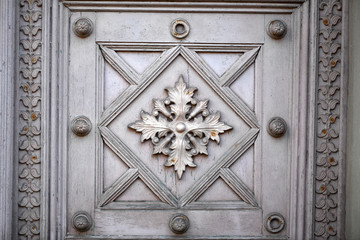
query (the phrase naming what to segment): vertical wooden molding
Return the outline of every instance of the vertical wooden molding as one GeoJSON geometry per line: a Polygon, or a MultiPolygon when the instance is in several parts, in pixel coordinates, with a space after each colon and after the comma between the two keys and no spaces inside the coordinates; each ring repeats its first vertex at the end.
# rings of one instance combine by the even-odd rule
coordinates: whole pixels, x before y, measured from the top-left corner
{"type": "Polygon", "coordinates": [[[42,0],[21,0],[19,8],[19,58],[18,88],[19,112],[19,131],[18,142],[19,146],[18,159],[18,201],[18,239],[40,239],[40,213],[41,169],[41,150],[42,146],[41,137],[41,100],[42,42],[42,19],[42,0]]]}
{"type": "Polygon", "coordinates": [[[344,24],[344,3],[347,0],[319,0],[318,3],[318,57],[317,82],[316,119],[317,123],[316,136],[316,148],[314,176],[314,228],[313,235],[314,239],[344,239],[344,200],[345,196],[343,191],[344,187],[345,144],[346,112],[346,99],[347,85],[345,60],[346,52],[346,29],[346,20],[344,24]]]}
{"type": "Polygon", "coordinates": [[[15,71],[16,47],[15,35],[17,30],[16,25],[16,3],[12,0],[1,0],[0,3],[0,83],[0,184],[0,239],[14,239],[13,230],[13,219],[18,220],[13,215],[13,200],[14,192],[18,192],[14,188],[14,167],[17,166],[14,157],[14,129],[15,123],[14,119],[15,109],[14,105],[15,93],[15,71]]]}

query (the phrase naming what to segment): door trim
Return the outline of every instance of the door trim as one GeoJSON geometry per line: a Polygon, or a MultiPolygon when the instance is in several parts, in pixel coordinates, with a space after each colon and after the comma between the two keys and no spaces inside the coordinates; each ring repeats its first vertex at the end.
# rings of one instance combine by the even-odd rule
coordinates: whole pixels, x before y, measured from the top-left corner
{"type": "MultiPolygon", "coordinates": [[[[13,169],[12,164],[4,165],[5,172],[14,172],[13,187],[14,191],[13,216],[19,216],[17,220],[2,211],[2,218],[14,224],[1,229],[1,236],[10,232],[23,236],[29,234],[42,239],[64,239],[65,212],[63,207],[66,179],[62,171],[66,166],[63,160],[66,147],[60,140],[64,138],[67,113],[60,98],[69,88],[62,83],[67,71],[64,60],[68,53],[67,42],[62,30],[69,27],[64,19],[68,19],[71,10],[127,10],[131,11],[135,8],[152,11],[164,11],[170,7],[174,11],[184,10],[189,11],[232,11],[233,13],[249,11],[262,12],[265,8],[269,12],[298,12],[298,19],[306,17],[311,20],[300,31],[298,41],[305,43],[297,61],[303,63],[298,75],[301,80],[299,95],[304,94],[308,96],[308,105],[294,115],[294,119],[299,119],[299,127],[310,129],[298,135],[299,143],[294,154],[301,154],[298,163],[306,166],[307,172],[299,175],[296,189],[303,193],[304,199],[295,200],[298,206],[291,215],[298,217],[289,233],[291,238],[300,239],[327,238],[327,236],[344,239],[345,233],[345,163],[346,141],[346,115],[348,63],[348,0],[338,0],[329,6],[325,0],[301,1],[277,1],[269,0],[241,2],[224,3],[213,1],[201,1],[189,3],[181,1],[177,2],[175,7],[167,6],[166,2],[152,3],[150,8],[144,8],[149,2],[129,1],[125,4],[102,1],[18,1],[16,18],[18,30],[16,34],[18,50],[2,55],[2,59],[15,59],[15,63],[8,67],[16,70],[16,77],[12,87],[1,86],[1,92],[7,101],[1,101],[1,109],[5,109],[12,102],[13,94],[6,92],[12,89],[16,92],[14,139],[1,135],[1,140],[5,143],[6,149],[19,149],[10,158],[19,159],[25,155],[38,155],[31,165],[36,171],[28,173],[24,170],[30,166],[20,159],[13,169]],[[39,89],[30,94],[28,87],[21,87],[21,83],[32,84],[32,78],[39,84],[39,89]],[[25,41],[30,35],[25,30],[33,24],[39,29],[32,33],[35,38],[29,43],[25,41]],[[26,136],[24,126],[32,126],[37,125],[37,130],[30,129],[32,136],[26,136]],[[35,63],[27,61],[22,56],[28,57],[39,53],[40,59],[32,59],[35,63]],[[26,118],[21,111],[33,111],[34,106],[35,115],[26,118]],[[335,93],[322,89],[323,84],[334,89],[335,93]],[[34,183],[33,190],[24,190],[29,182],[34,183]],[[36,21],[24,18],[23,13],[29,13],[36,21]],[[334,158],[321,159],[329,154],[325,151],[330,151],[334,158]],[[334,216],[322,214],[329,208],[334,216]],[[26,206],[27,199],[32,199],[31,205],[26,206]],[[325,36],[327,30],[331,32],[330,38],[325,36]],[[320,201],[324,197],[333,201],[320,201]],[[266,8],[274,3],[276,8],[266,8]],[[30,70],[31,77],[25,69],[30,70]],[[30,9],[38,10],[30,13],[30,9]]],[[[11,191],[0,192],[2,199],[9,203],[12,195],[11,191]]],[[[8,10],[1,20],[2,26],[6,25],[13,12],[8,10]]],[[[1,114],[1,122],[9,122],[9,114],[1,114]]],[[[12,83],[12,74],[7,74],[4,79],[12,83]]]]}

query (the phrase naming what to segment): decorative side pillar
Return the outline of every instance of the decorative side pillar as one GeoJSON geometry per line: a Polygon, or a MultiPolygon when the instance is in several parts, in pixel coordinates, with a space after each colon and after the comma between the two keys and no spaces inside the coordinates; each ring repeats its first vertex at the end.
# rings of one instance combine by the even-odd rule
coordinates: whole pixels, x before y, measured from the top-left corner
{"type": "Polygon", "coordinates": [[[316,119],[317,123],[316,136],[316,153],[314,174],[315,194],[313,206],[314,206],[314,230],[313,235],[314,239],[344,239],[344,219],[345,215],[344,206],[345,195],[344,188],[344,177],[346,128],[346,106],[347,78],[346,61],[347,51],[346,47],[347,43],[346,20],[346,0],[320,0],[318,3],[318,56],[317,82],[316,119]]]}
{"type": "Polygon", "coordinates": [[[42,44],[41,34],[42,30],[42,0],[21,0],[19,3],[19,61],[19,70],[17,87],[19,104],[19,120],[18,127],[19,131],[18,142],[18,146],[19,150],[18,155],[18,221],[18,239],[40,239],[40,217],[41,166],[41,149],[42,145],[41,134],[41,125],[40,121],[41,115],[41,98],[42,44]]]}
{"type": "Polygon", "coordinates": [[[15,64],[17,44],[15,42],[15,37],[17,30],[16,23],[17,17],[16,10],[17,3],[12,0],[1,0],[0,3],[0,184],[0,239],[15,239],[16,235],[13,231],[13,223],[16,218],[13,213],[13,199],[14,193],[17,193],[17,189],[14,189],[14,167],[17,166],[16,161],[14,158],[14,152],[16,152],[14,145],[14,133],[15,123],[14,119],[18,118],[14,116],[15,84],[15,64]]]}

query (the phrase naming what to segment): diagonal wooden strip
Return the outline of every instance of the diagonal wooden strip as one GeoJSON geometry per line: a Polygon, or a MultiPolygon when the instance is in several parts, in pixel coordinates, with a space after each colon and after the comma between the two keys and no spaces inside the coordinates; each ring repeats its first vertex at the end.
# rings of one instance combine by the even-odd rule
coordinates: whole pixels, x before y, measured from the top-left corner
{"type": "Polygon", "coordinates": [[[221,76],[220,81],[220,85],[228,87],[252,64],[253,64],[260,49],[260,47],[257,47],[247,52],[243,55],[221,76]]]}
{"type": "Polygon", "coordinates": [[[220,170],[220,176],[228,185],[230,187],[238,194],[238,196],[242,198],[245,202],[250,204],[255,207],[259,207],[258,206],[257,202],[253,194],[249,188],[233,173],[233,171],[228,168],[223,168],[221,169],[220,170]]]}
{"type": "Polygon", "coordinates": [[[101,126],[99,129],[102,136],[105,142],[114,152],[118,156],[131,168],[138,168],[139,176],[143,181],[154,193],[156,195],[164,202],[176,207],[178,206],[178,200],[170,191],[154,174],[128,147],[112,132],[106,127],[101,126]]]}
{"type": "Polygon", "coordinates": [[[214,74],[197,53],[191,50],[181,46],[181,54],[186,60],[202,77],[213,89],[242,119],[252,128],[259,128],[260,126],[254,113],[243,101],[243,100],[236,95],[229,87],[223,87],[219,84],[219,80],[218,76],[214,74]]]}
{"type": "Polygon", "coordinates": [[[99,121],[99,126],[105,126],[108,124],[122,111],[143,91],[145,90],[148,85],[152,83],[161,72],[177,57],[179,53],[179,46],[170,49],[162,53],[156,61],[141,75],[139,84],[130,86],[104,111],[99,121]]]}
{"type": "Polygon", "coordinates": [[[138,171],[138,169],[130,168],[112,184],[108,190],[101,196],[101,200],[100,201],[99,206],[102,207],[113,201],[121,195],[138,177],[139,176],[138,171]]]}
{"type": "Polygon", "coordinates": [[[257,129],[250,129],[245,135],[230,148],[226,154],[219,159],[217,163],[210,168],[185,194],[180,200],[180,206],[184,206],[194,201],[203,194],[206,189],[212,185],[215,180],[219,177],[220,172],[219,172],[221,168],[227,168],[241,156],[248,148],[252,146],[258,134],[259,130],[257,129]]]}
{"type": "Polygon", "coordinates": [[[138,85],[139,81],[139,76],[137,72],[130,66],[113,50],[109,48],[99,45],[102,53],[106,61],[130,84],[133,85],[138,85]]]}

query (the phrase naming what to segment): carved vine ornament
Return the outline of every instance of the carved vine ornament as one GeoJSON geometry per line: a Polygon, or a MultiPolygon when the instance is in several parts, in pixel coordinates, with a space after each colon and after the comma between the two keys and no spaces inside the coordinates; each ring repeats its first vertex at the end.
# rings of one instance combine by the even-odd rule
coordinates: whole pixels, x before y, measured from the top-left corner
{"type": "Polygon", "coordinates": [[[142,133],[141,138],[141,143],[145,140],[151,139],[154,146],[153,150],[153,154],[163,154],[169,157],[164,166],[173,166],[180,180],[186,166],[192,167],[196,167],[192,157],[201,154],[208,155],[207,146],[209,139],[215,141],[219,144],[220,139],[219,134],[233,128],[219,121],[220,117],[219,111],[213,114],[207,109],[208,100],[197,100],[193,98],[194,92],[198,89],[191,87],[188,88],[181,75],[173,88],[166,89],[169,97],[162,100],[158,99],[153,99],[154,107],[151,114],[141,110],[141,120],[129,124],[130,128],[142,133]]]}

